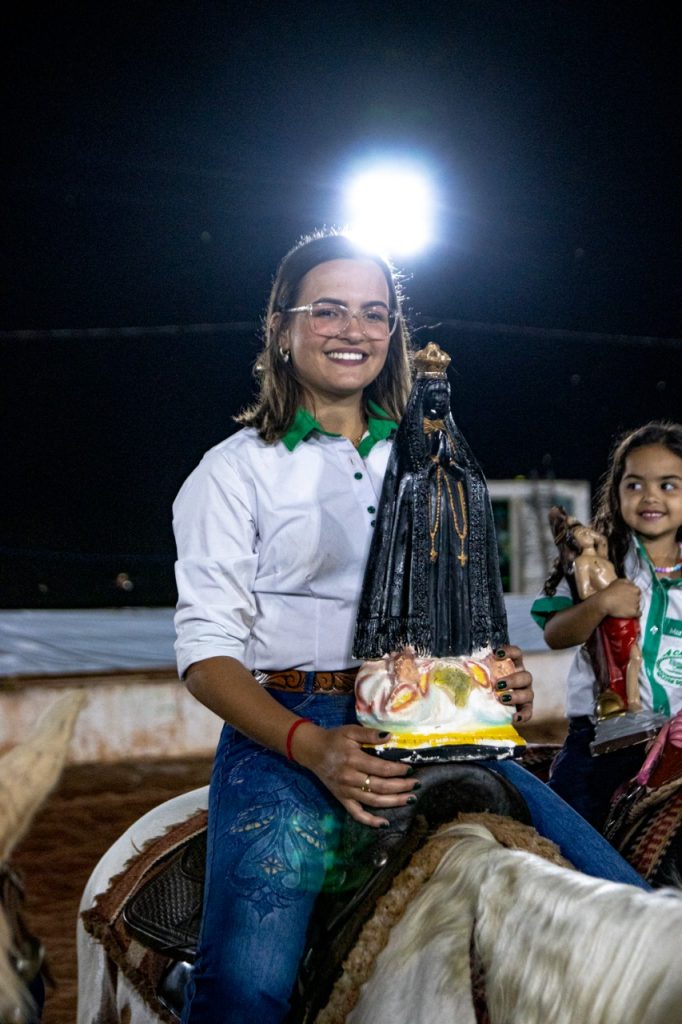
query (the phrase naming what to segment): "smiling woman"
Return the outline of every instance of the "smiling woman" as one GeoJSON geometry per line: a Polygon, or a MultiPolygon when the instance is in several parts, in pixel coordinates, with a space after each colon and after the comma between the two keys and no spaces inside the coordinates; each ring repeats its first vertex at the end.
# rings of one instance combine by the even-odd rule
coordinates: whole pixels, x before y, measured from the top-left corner
{"type": "Polygon", "coordinates": [[[260,391],[257,401],[236,419],[243,425],[255,427],[263,439],[273,443],[289,430],[299,409],[303,407],[327,430],[353,439],[363,435],[368,424],[369,402],[374,401],[394,423],[400,420],[409,392],[408,333],[401,315],[399,279],[387,261],[344,235],[319,233],[308,237],[290,251],[280,265],[271,293],[266,318],[265,345],[256,367],[260,391]]]}
{"type": "Polygon", "coordinates": [[[367,825],[381,826],[383,809],[407,804],[414,786],[405,764],[380,763],[367,749],[380,741],[380,732],[359,726],[355,714],[352,638],[363,573],[393,435],[409,394],[408,336],[402,318],[397,284],[389,263],[340,234],[320,234],[304,240],[284,258],[274,281],[265,322],[265,344],[257,365],[260,389],[256,402],[238,418],[244,428],[208,453],[182,487],[174,506],[179,601],[176,616],[178,667],[192,693],[226,722],[217,750],[210,793],[205,905],[198,958],[189,987],[183,1022],[222,1021],[222,1008],[229,1003],[231,1021],[280,1021],[285,1018],[311,911],[345,812],[367,825]],[[270,942],[262,944],[261,919],[267,918],[270,942]]]}
{"type": "Polygon", "coordinates": [[[386,361],[390,341],[388,290],[384,275],[376,264],[367,260],[331,260],[310,270],[301,281],[300,298],[304,304],[276,313],[275,318],[286,317],[286,323],[281,327],[279,345],[282,352],[291,356],[291,369],[302,388],[306,407],[324,428],[352,439],[363,435],[366,427],[362,398],[364,390],[380,373],[386,361]]]}
{"type": "MultiPolygon", "coordinates": [[[[289,1017],[291,995],[305,944],[311,912],[339,843],[345,817],[375,829],[389,824],[388,816],[415,802],[419,781],[406,762],[377,757],[374,750],[389,734],[357,720],[355,690],[358,662],[353,639],[366,566],[395,450],[400,421],[411,423],[411,408],[419,430],[407,430],[409,447],[428,419],[435,431],[424,453],[429,469],[435,437],[462,508],[481,510],[472,473],[449,465],[455,453],[441,438],[447,403],[438,381],[414,387],[429,394],[429,402],[412,401],[407,334],[396,280],[389,263],[341,234],[320,234],[302,241],[285,256],[276,275],[265,320],[264,347],[257,365],[260,389],[256,402],[238,418],[244,428],[210,450],[182,487],[174,505],[178,602],[175,620],[178,669],[191,693],[224,721],[209,788],[206,870],[199,950],[185,994],[182,1024],[219,1024],[228,1005],[231,1024],[279,1024],[289,1017]]],[[[569,855],[576,865],[638,884],[641,880],[575,814],[565,818],[560,800],[515,764],[505,774],[527,799],[537,829],[575,838],[569,855]]],[[[517,649],[505,644],[506,632],[496,640],[513,662],[495,698],[521,721],[530,719],[533,699],[532,680],[517,649]]],[[[469,519],[480,540],[483,525],[479,514],[469,519]]],[[[452,579],[443,571],[443,586],[451,599],[452,579]]],[[[473,546],[456,553],[473,564],[473,546]]],[[[460,459],[463,442],[456,431],[451,434],[460,459]]]]}

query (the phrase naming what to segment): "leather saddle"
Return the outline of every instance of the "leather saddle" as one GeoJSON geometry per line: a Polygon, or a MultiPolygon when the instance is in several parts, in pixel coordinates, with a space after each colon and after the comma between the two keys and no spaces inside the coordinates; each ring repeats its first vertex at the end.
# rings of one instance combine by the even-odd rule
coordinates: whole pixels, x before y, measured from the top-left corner
{"type": "MultiPolygon", "coordinates": [[[[345,823],[334,867],[329,872],[313,913],[304,954],[293,996],[289,1024],[309,1024],[325,1004],[343,963],[376,903],[431,831],[462,813],[487,812],[511,817],[529,826],[532,822],[528,807],[514,786],[497,773],[474,761],[427,764],[415,768],[414,777],[421,785],[415,803],[381,811],[389,821],[389,828],[376,829],[363,826],[349,816],[345,823]]],[[[174,851],[149,880],[143,882],[126,903],[123,913],[124,925],[135,940],[171,961],[157,993],[160,1003],[179,1018],[189,973],[196,957],[202,911],[206,839],[205,829],[174,851]]]]}

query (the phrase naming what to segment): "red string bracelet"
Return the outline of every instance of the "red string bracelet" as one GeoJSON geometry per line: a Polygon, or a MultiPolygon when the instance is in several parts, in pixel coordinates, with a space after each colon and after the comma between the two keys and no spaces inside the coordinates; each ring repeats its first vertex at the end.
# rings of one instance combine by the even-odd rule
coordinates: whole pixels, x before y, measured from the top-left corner
{"type": "Polygon", "coordinates": [[[305,723],[311,722],[310,718],[300,717],[294,721],[288,732],[286,740],[286,753],[288,760],[295,761],[292,752],[292,742],[294,734],[299,726],[305,723]]]}

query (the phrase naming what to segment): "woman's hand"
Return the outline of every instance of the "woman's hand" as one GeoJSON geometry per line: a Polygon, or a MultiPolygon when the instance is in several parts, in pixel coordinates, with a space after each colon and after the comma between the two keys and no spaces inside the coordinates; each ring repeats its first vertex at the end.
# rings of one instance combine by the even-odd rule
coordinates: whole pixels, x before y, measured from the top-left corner
{"type": "Polygon", "coordinates": [[[383,744],[390,734],[356,725],[346,725],[331,729],[308,725],[298,730],[293,741],[295,760],[312,771],[357,822],[376,827],[389,823],[386,819],[367,810],[401,806],[411,801],[412,790],[420,785],[408,777],[413,773],[411,767],[403,763],[385,760],[367,751],[363,747],[383,744]]]}
{"type": "Polygon", "coordinates": [[[532,687],[532,675],[524,668],[522,652],[518,647],[511,645],[505,645],[504,650],[514,663],[516,671],[497,681],[496,686],[496,694],[498,701],[509,707],[514,709],[514,721],[518,723],[527,722],[532,718],[534,694],[532,687]]]}

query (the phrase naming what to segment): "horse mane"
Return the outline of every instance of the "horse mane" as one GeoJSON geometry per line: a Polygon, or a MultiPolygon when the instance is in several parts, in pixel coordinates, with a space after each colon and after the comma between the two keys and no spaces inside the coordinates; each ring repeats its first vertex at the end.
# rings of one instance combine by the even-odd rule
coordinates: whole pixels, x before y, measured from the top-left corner
{"type": "Polygon", "coordinates": [[[43,713],[30,737],[7,752],[0,759],[0,863],[7,861],[11,853],[27,832],[36,813],[58,781],[65,762],[76,718],[85,700],[84,691],[74,691],[61,697],[43,713]]]}
{"type": "MultiPolygon", "coordinates": [[[[343,971],[334,986],[326,1007],[318,1014],[315,1024],[343,1024],[347,1021],[356,1020],[361,1023],[373,1019],[371,1011],[365,1016],[354,1017],[351,1013],[366,982],[371,978],[379,955],[399,932],[401,921],[408,908],[414,908],[423,889],[437,868],[444,854],[455,840],[450,833],[452,825],[444,825],[435,831],[429,840],[415,852],[406,867],[396,875],[389,891],[378,900],[373,913],[361,930],[355,945],[343,965],[343,971]]],[[[484,824],[503,845],[532,851],[554,863],[570,867],[556,845],[533,828],[506,816],[485,812],[468,813],[460,812],[455,820],[459,822],[474,822],[484,824]]],[[[470,1018],[462,1007],[458,1007],[457,1024],[475,1024],[469,989],[469,977],[467,972],[464,1000],[468,999],[470,1018]]],[[[423,981],[425,958],[417,962],[420,985],[423,981]]],[[[397,1019],[401,1019],[402,1008],[398,1000],[397,1019]]],[[[434,1011],[427,1021],[440,1019],[434,1011]]],[[[466,935],[467,951],[470,937],[467,931],[466,935]]],[[[434,1010],[431,999],[428,1010],[434,1010]]],[[[390,1013],[381,1020],[389,1021],[390,1013]]],[[[413,1021],[418,1024],[418,1016],[413,1021]]]]}
{"type": "Polygon", "coordinates": [[[437,1019],[475,1024],[471,979],[472,949],[482,968],[490,1023],[557,1024],[667,1024],[678,1017],[682,998],[682,956],[678,942],[682,929],[682,892],[666,888],[653,892],[584,875],[521,849],[507,849],[480,823],[458,823],[441,830],[440,837],[452,840],[434,872],[402,916],[347,1021],[386,1024],[397,1018],[421,1024],[437,1019]]]}

